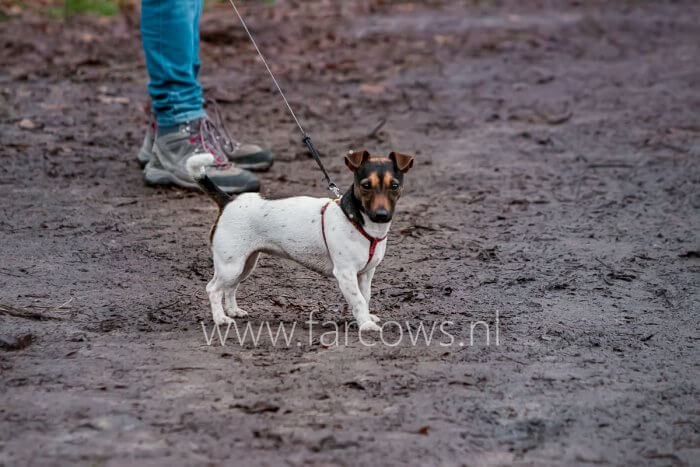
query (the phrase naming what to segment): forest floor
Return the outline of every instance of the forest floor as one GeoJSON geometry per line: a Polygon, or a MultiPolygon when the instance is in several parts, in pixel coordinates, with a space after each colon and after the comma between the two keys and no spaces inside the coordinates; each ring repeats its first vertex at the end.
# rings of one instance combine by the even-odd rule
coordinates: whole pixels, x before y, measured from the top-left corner
{"type": "MultiPolygon", "coordinates": [[[[28,14],[3,19],[0,29],[0,213],[0,465],[189,465],[200,463],[351,465],[692,465],[700,456],[698,317],[700,257],[700,2],[515,1],[338,2],[314,1],[245,4],[242,9],[303,122],[310,129],[333,176],[346,188],[352,181],[341,156],[351,147],[382,155],[395,150],[416,156],[388,241],[387,255],[375,276],[371,309],[384,320],[403,324],[385,329],[386,346],[376,337],[360,341],[351,318],[335,283],[285,260],[263,256],[254,275],[241,288],[239,301],[252,315],[237,324],[295,326],[300,339],[288,347],[265,337],[257,344],[204,340],[212,324],[205,287],[213,272],[207,236],[217,208],[199,193],[145,187],[135,156],[148,123],[145,67],[134,12],[110,18],[77,15],[63,20],[28,14]],[[437,330],[433,342],[410,343],[406,329],[443,324],[453,339],[437,330]],[[337,326],[341,330],[339,343],[321,339],[337,326]]],[[[206,11],[202,20],[202,81],[207,97],[218,99],[234,135],[272,147],[279,159],[262,177],[264,196],[327,195],[315,164],[303,151],[295,128],[232,13],[223,4],[206,11]]]]}

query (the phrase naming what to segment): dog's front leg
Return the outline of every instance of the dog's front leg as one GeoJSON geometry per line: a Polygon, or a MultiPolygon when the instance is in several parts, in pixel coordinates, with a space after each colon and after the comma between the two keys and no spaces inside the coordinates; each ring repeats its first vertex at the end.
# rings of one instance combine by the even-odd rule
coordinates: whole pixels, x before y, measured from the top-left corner
{"type": "Polygon", "coordinates": [[[379,331],[380,329],[372,319],[368,309],[367,302],[360,289],[358,282],[357,272],[349,269],[335,269],[333,273],[338,282],[341,292],[352,309],[353,314],[361,331],[379,331]]]}
{"type": "MultiPolygon", "coordinates": [[[[370,299],[371,295],[371,285],[374,274],[376,268],[372,268],[358,275],[359,288],[362,294],[369,310],[370,299]]],[[[379,317],[375,315],[370,313],[369,316],[375,323],[380,321],[379,317]]]]}

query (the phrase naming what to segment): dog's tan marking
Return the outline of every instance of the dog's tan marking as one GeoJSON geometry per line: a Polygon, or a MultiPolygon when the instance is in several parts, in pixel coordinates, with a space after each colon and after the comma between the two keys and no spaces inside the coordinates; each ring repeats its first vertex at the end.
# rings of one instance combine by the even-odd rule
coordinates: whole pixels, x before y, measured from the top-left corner
{"type": "Polygon", "coordinates": [[[368,177],[372,188],[375,189],[379,187],[379,178],[377,173],[376,172],[372,172],[368,177]]]}
{"type": "Polygon", "coordinates": [[[384,187],[386,188],[390,188],[390,186],[393,180],[393,178],[390,172],[386,172],[384,175],[383,179],[384,187]]]}
{"type": "Polygon", "coordinates": [[[368,162],[372,163],[385,164],[389,164],[393,161],[385,157],[378,157],[373,156],[369,157],[368,162]]]}

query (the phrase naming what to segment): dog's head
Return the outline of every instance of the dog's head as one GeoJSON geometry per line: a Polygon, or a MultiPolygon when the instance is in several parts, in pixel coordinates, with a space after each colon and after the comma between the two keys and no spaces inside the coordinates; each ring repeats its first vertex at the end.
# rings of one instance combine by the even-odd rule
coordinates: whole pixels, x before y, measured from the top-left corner
{"type": "Polygon", "coordinates": [[[395,152],[391,152],[388,157],[373,157],[366,151],[352,152],[344,158],[347,166],[354,174],[353,194],[361,205],[363,210],[373,222],[384,223],[391,221],[396,204],[402,193],[404,175],[413,165],[413,160],[411,156],[395,152]]]}

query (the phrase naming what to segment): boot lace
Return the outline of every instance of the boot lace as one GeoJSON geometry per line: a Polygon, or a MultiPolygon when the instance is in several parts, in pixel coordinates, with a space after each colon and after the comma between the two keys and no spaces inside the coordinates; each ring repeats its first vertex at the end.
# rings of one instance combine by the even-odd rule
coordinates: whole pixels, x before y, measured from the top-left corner
{"type": "Polygon", "coordinates": [[[198,149],[211,153],[214,157],[214,164],[218,167],[226,168],[232,165],[229,161],[227,155],[236,151],[241,144],[233,139],[225,125],[221,111],[217,103],[212,98],[206,101],[213,110],[214,121],[208,115],[202,118],[199,123],[199,131],[190,137],[190,143],[197,145],[198,149]]]}

